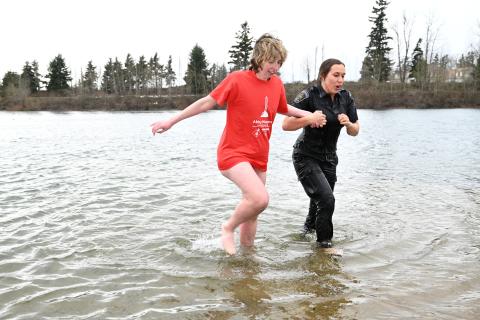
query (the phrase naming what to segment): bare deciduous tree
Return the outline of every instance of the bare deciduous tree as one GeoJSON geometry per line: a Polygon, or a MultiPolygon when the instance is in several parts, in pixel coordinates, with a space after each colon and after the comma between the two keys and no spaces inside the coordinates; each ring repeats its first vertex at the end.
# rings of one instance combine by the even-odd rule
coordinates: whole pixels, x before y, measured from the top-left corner
{"type": "MultiPolygon", "coordinates": [[[[434,16],[429,16],[427,19],[426,25],[425,48],[424,52],[427,65],[428,66],[431,64],[435,55],[435,47],[436,43],[440,30],[440,26],[436,26],[434,16]]],[[[431,77],[431,73],[428,67],[426,75],[426,84],[430,83],[431,77]]]]}
{"type": "Polygon", "coordinates": [[[308,55],[305,59],[304,65],[304,69],[306,73],[307,77],[307,83],[310,83],[310,76],[311,72],[309,60],[308,55]]]}
{"type": "Polygon", "coordinates": [[[405,83],[409,69],[409,59],[410,51],[411,35],[413,27],[413,21],[407,17],[406,13],[403,11],[401,30],[399,30],[398,25],[393,25],[392,29],[394,33],[397,44],[397,55],[399,75],[401,83],[405,83]]]}

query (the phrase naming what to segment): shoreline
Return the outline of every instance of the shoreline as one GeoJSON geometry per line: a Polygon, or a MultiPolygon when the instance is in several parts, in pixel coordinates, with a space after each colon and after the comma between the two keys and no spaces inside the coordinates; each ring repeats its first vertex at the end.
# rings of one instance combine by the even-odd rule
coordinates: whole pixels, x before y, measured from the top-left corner
{"type": "MultiPolygon", "coordinates": [[[[101,92],[90,95],[76,94],[69,92],[63,96],[55,95],[44,92],[29,96],[15,96],[0,98],[0,111],[145,111],[168,110],[181,110],[204,95],[176,94],[148,95],[107,95],[101,92]]],[[[351,92],[358,109],[376,109],[380,110],[395,109],[425,109],[480,108],[480,90],[460,83],[451,83],[433,87],[426,90],[400,84],[390,84],[372,85],[357,83],[346,83],[345,88],[351,92]]],[[[303,83],[294,83],[292,84],[285,84],[287,100],[290,104],[299,92],[310,85],[303,83]]]]}

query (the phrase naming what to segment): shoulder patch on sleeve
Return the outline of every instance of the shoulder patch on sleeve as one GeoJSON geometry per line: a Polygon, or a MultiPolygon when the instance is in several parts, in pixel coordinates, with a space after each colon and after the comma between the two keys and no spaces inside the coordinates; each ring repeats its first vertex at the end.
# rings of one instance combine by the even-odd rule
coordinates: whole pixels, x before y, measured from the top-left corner
{"type": "Polygon", "coordinates": [[[341,89],[340,92],[349,98],[353,100],[353,97],[350,91],[345,89],[341,89]]]}
{"type": "Polygon", "coordinates": [[[309,93],[308,90],[304,90],[302,91],[295,97],[294,102],[295,103],[299,103],[308,98],[309,97],[309,93]]]}
{"type": "Polygon", "coordinates": [[[346,91],[348,92],[348,96],[353,102],[354,99],[350,91],[346,91]]]}

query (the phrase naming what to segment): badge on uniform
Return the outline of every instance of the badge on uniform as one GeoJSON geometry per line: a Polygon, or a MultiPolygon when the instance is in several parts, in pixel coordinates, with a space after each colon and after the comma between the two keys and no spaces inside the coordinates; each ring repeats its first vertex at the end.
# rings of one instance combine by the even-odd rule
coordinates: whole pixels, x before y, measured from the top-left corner
{"type": "Polygon", "coordinates": [[[294,103],[299,103],[304,100],[308,98],[309,97],[308,92],[307,90],[305,90],[301,91],[296,97],[295,96],[294,103]]]}

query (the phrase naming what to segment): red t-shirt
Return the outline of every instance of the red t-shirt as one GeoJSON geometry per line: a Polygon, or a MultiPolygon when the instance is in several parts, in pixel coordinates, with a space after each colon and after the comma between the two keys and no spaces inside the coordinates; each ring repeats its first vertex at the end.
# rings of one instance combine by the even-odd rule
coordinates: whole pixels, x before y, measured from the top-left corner
{"type": "Polygon", "coordinates": [[[269,140],[271,135],[272,125],[277,112],[284,113],[288,111],[284,87],[280,77],[274,76],[265,81],[258,79],[254,71],[236,71],[229,74],[210,94],[221,107],[227,102],[227,121],[217,151],[217,162],[220,170],[226,170],[241,162],[246,161],[262,171],[266,171],[269,151],[269,140]]]}

